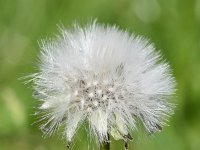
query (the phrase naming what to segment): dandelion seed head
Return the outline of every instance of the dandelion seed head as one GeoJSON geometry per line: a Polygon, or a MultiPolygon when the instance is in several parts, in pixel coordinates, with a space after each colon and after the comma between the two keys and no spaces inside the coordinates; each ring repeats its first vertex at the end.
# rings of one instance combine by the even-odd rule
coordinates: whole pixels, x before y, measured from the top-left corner
{"type": "Polygon", "coordinates": [[[140,120],[148,132],[152,133],[160,130],[166,123],[167,117],[173,112],[173,108],[168,100],[175,90],[174,86],[175,82],[170,72],[169,65],[161,60],[159,52],[155,51],[154,46],[142,37],[133,35],[121,30],[116,27],[101,25],[93,23],[83,27],[77,25],[71,30],[61,29],[61,35],[54,40],[42,42],[39,67],[39,71],[32,75],[33,87],[36,93],[35,97],[41,101],[41,105],[38,110],[43,114],[41,120],[45,123],[40,126],[46,135],[52,135],[56,130],[62,126],[64,127],[63,134],[70,143],[76,132],[83,122],[88,122],[90,133],[96,137],[97,143],[102,143],[108,140],[108,134],[110,134],[116,139],[123,139],[131,134],[132,130],[137,129],[136,121],[140,120]]]}

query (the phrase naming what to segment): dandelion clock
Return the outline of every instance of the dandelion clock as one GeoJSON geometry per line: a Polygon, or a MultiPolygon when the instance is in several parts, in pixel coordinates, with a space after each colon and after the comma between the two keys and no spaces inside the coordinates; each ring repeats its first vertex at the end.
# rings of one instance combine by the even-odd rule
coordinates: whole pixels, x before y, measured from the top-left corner
{"type": "Polygon", "coordinates": [[[124,148],[128,150],[128,141],[134,138],[133,131],[137,129],[138,122],[142,123],[147,132],[152,133],[161,130],[166,123],[168,117],[173,111],[173,105],[169,102],[169,98],[174,94],[175,88],[174,89],[175,81],[171,74],[169,64],[161,60],[161,56],[159,52],[155,50],[154,46],[147,40],[142,37],[133,35],[119,29],[115,26],[111,26],[101,25],[94,22],[83,27],[76,25],[71,30],[61,29],[61,34],[54,39],[41,42],[41,51],[39,56],[38,71],[30,76],[33,83],[34,93],[34,97],[40,101],[40,105],[38,109],[40,120],[42,124],[40,127],[45,135],[53,135],[60,127],[69,147],[73,140],[75,135],[80,126],[87,122],[88,126],[88,133],[102,149],[109,149],[110,135],[116,140],[122,139],[125,143],[124,148]]]}

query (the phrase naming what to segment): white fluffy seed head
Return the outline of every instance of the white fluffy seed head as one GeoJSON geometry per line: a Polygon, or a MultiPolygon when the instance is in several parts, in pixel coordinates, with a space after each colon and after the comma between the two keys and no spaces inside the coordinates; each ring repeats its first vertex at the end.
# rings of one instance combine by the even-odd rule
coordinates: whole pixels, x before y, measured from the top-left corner
{"type": "Polygon", "coordinates": [[[68,30],[62,29],[61,34],[58,38],[52,41],[42,42],[41,49],[39,69],[37,73],[32,75],[32,79],[37,99],[41,100],[41,105],[39,108],[43,114],[42,119],[47,121],[40,127],[47,134],[51,135],[61,126],[65,127],[63,132],[67,140],[71,142],[76,131],[84,121],[88,122],[90,131],[96,138],[98,143],[102,143],[108,140],[108,134],[110,134],[116,139],[125,139],[136,127],[136,122],[140,119],[147,131],[151,133],[160,130],[165,123],[168,115],[172,113],[172,109],[171,105],[168,101],[169,97],[174,93],[174,80],[170,74],[169,65],[160,60],[160,54],[154,50],[154,46],[142,37],[131,35],[115,27],[101,25],[93,23],[82,28],[76,25],[73,30],[68,30]]]}

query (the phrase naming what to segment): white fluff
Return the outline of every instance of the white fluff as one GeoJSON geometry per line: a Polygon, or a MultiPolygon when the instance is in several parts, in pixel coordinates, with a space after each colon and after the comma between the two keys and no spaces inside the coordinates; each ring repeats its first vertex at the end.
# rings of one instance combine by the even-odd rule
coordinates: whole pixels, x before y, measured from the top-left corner
{"type": "Polygon", "coordinates": [[[136,124],[140,119],[147,131],[151,133],[160,130],[165,123],[168,115],[172,113],[172,107],[168,100],[170,96],[174,93],[174,80],[170,73],[169,65],[161,61],[159,52],[155,52],[155,47],[142,37],[131,35],[115,27],[100,25],[95,22],[82,28],[77,25],[71,30],[61,29],[61,35],[57,39],[46,42],[42,42],[41,49],[39,71],[32,75],[32,79],[36,98],[42,101],[39,110],[43,115],[41,120],[45,120],[41,127],[44,132],[49,135],[53,134],[59,127],[64,126],[63,132],[67,140],[71,142],[77,130],[84,121],[88,122],[89,126],[89,130],[100,144],[108,140],[108,134],[110,134],[116,139],[125,139],[133,130],[137,128],[136,124]]]}

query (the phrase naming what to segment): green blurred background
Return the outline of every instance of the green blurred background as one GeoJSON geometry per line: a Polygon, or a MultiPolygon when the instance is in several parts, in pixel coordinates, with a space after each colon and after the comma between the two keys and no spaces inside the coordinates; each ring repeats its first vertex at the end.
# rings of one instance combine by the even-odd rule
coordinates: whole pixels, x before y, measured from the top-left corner
{"type": "MultiPolygon", "coordinates": [[[[150,137],[144,134],[135,137],[134,141],[130,145],[130,150],[200,150],[200,0],[0,0],[0,150],[45,150],[66,149],[66,144],[59,134],[49,138],[43,139],[37,125],[31,125],[35,121],[34,112],[37,101],[32,98],[32,89],[28,86],[23,84],[18,78],[33,72],[39,50],[38,41],[43,38],[55,36],[58,32],[57,25],[62,24],[67,27],[71,25],[74,21],[85,23],[93,18],[98,18],[98,22],[102,23],[117,24],[120,28],[125,29],[148,38],[155,43],[156,48],[162,50],[164,57],[171,64],[174,75],[177,81],[177,94],[173,101],[177,104],[175,114],[170,120],[170,126],[164,128],[163,132],[154,135],[150,137]]],[[[83,150],[88,148],[88,143],[85,131],[81,129],[76,137],[74,149],[83,150]]],[[[112,141],[111,146],[111,150],[121,150],[123,146],[123,141],[112,141]]],[[[92,149],[92,144],[89,148],[92,149]]]]}

